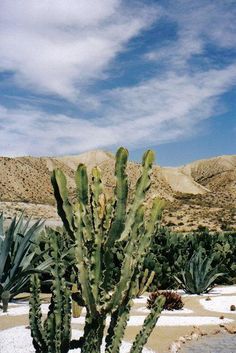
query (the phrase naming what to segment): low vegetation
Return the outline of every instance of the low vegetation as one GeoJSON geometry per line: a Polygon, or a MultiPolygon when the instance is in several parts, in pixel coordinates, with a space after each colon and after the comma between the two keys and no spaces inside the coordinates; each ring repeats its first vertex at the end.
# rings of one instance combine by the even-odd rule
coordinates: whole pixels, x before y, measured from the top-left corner
{"type": "Polygon", "coordinates": [[[30,220],[24,220],[23,213],[17,221],[16,216],[7,227],[4,223],[3,213],[0,216],[0,299],[3,305],[3,311],[6,312],[8,307],[8,302],[18,294],[28,289],[30,275],[35,272],[40,272],[46,269],[49,263],[40,261],[42,258],[42,253],[37,255],[35,247],[35,240],[42,227],[42,222],[38,221],[30,226],[30,220]]]}
{"type": "Polygon", "coordinates": [[[149,297],[147,301],[147,308],[150,309],[152,308],[154,304],[157,297],[164,296],[166,300],[165,299],[165,303],[163,309],[168,310],[178,310],[182,309],[184,305],[181,295],[176,292],[172,290],[168,290],[170,291],[158,291],[150,293],[149,297]]]}
{"type": "Polygon", "coordinates": [[[200,249],[196,252],[195,252],[189,262],[185,266],[184,270],[181,271],[180,277],[175,277],[177,281],[185,292],[189,294],[197,294],[199,295],[210,291],[214,285],[217,278],[222,277],[226,273],[221,273],[219,264],[213,267],[212,268],[212,264],[214,260],[214,255],[208,257],[204,254],[202,249],[200,249]]]}
{"type": "Polygon", "coordinates": [[[210,269],[214,269],[217,265],[219,272],[225,273],[225,275],[215,279],[215,283],[220,284],[232,284],[236,283],[236,232],[209,233],[207,229],[203,228],[202,230],[190,233],[180,233],[172,232],[166,227],[159,228],[154,237],[153,242],[150,247],[150,250],[145,259],[143,266],[151,271],[155,271],[155,276],[151,286],[151,290],[160,289],[169,289],[178,288],[179,284],[176,282],[175,277],[181,278],[181,272],[188,264],[193,255],[201,250],[203,257],[212,258],[210,269]]]}

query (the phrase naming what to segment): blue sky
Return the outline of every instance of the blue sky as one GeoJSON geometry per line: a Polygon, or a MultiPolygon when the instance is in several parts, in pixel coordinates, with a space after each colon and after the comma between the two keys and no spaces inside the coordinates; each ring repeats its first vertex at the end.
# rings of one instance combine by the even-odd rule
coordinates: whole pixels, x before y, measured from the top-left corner
{"type": "Polygon", "coordinates": [[[77,154],[94,149],[114,151],[121,145],[128,147],[131,159],[139,160],[144,149],[151,148],[157,151],[157,162],[163,165],[180,165],[196,159],[207,158],[218,155],[236,153],[236,20],[236,0],[209,1],[205,0],[194,1],[186,0],[157,1],[87,0],[13,0],[1,0],[0,5],[0,155],[11,156],[32,155],[36,156],[77,154]]]}

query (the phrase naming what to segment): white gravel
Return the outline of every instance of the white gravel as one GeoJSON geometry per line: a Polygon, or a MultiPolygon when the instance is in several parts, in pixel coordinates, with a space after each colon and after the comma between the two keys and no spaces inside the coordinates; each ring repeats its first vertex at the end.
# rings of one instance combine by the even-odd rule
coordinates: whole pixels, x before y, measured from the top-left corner
{"type": "MultiPolygon", "coordinates": [[[[208,316],[210,317],[200,316],[177,316],[161,315],[161,316],[157,322],[156,326],[189,326],[200,325],[198,326],[207,325],[216,325],[229,323],[234,321],[230,319],[223,319],[223,320],[213,316],[214,317],[208,316]]],[[[128,322],[128,326],[142,326],[146,316],[138,315],[140,316],[132,315],[129,320],[128,322]]],[[[85,322],[85,317],[81,316],[81,317],[75,319],[75,318],[72,319],[72,323],[77,324],[81,324],[82,326],[85,322]]],[[[109,323],[109,319],[108,317],[106,324],[107,326],[109,323]]]]}
{"type": "Polygon", "coordinates": [[[236,314],[236,311],[230,311],[230,307],[231,305],[235,305],[236,307],[236,295],[224,296],[216,297],[212,297],[211,300],[200,299],[200,304],[207,310],[216,312],[225,313],[236,314]]]}
{"type": "MultiPolygon", "coordinates": [[[[20,304],[12,303],[9,305],[7,313],[3,313],[1,309],[0,313],[0,316],[13,316],[28,315],[29,313],[29,307],[28,302],[27,302],[20,304]]],[[[43,314],[47,314],[49,304],[42,304],[41,306],[42,312],[43,314]]]]}
{"type": "MultiPolygon", "coordinates": [[[[0,331],[0,353],[36,353],[32,344],[32,339],[30,334],[30,330],[25,328],[24,326],[20,326],[0,331]]],[[[130,343],[123,341],[121,349],[121,353],[128,353],[131,347],[130,343]]],[[[72,338],[77,339],[82,335],[82,331],[76,330],[72,330],[72,338]]],[[[155,352],[144,347],[143,353],[153,353],[155,352]]],[[[79,353],[81,349],[77,349],[69,351],[72,353],[79,353]]],[[[102,350],[104,353],[104,345],[102,350]]]]}

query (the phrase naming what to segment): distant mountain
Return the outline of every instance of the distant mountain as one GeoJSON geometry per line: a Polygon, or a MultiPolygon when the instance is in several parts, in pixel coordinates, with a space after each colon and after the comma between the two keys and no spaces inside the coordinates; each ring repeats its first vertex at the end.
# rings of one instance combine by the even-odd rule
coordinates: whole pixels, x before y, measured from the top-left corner
{"type": "MultiPolygon", "coordinates": [[[[202,226],[206,226],[211,229],[236,229],[236,155],[230,156],[221,156],[209,159],[196,161],[181,167],[164,167],[154,166],[152,177],[152,184],[147,197],[147,204],[149,205],[153,197],[158,196],[167,199],[167,207],[162,222],[170,226],[175,230],[186,231],[202,226]]],[[[0,157],[0,209],[9,217],[23,209],[26,214],[44,218],[53,223],[59,221],[56,213],[54,199],[50,179],[51,173],[54,168],[61,168],[67,176],[69,188],[73,199],[74,181],[73,176],[78,164],[83,163],[87,165],[89,171],[97,164],[102,171],[106,192],[110,194],[115,184],[114,173],[115,158],[113,154],[104,151],[96,150],[76,156],[52,157],[20,157],[14,158],[0,157]]],[[[133,162],[128,163],[128,173],[131,189],[133,188],[140,172],[140,164],[133,162]]]]}

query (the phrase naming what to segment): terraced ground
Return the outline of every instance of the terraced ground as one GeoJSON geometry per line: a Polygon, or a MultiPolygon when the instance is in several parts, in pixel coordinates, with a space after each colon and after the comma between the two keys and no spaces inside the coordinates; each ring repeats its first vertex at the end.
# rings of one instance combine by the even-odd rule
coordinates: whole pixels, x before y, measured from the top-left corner
{"type": "MultiPolygon", "coordinates": [[[[236,304],[236,286],[224,286],[213,289],[210,294],[201,296],[190,295],[183,295],[183,300],[185,305],[183,310],[175,311],[163,311],[159,320],[146,346],[144,353],[148,353],[151,351],[158,353],[177,352],[176,348],[183,348],[187,345],[191,350],[192,344],[197,340],[201,347],[205,347],[204,339],[215,336],[216,333],[225,333],[231,330],[236,330],[236,312],[230,311],[230,305],[236,304]]],[[[23,297],[10,306],[8,314],[0,313],[0,352],[9,353],[33,353],[34,351],[30,346],[31,344],[30,331],[28,327],[28,306],[27,293],[23,297]]],[[[146,308],[147,295],[135,300],[135,304],[132,311],[125,338],[126,348],[123,352],[128,352],[129,344],[134,336],[140,329],[145,317],[149,311],[146,308]]],[[[84,310],[81,317],[76,319],[72,319],[72,325],[75,335],[80,335],[84,322],[84,310]]],[[[43,313],[47,313],[49,296],[43,294],[42,298],[44,302],[42,306],[43,313]]],[[[78,353],[75,349],[73,352],[78,353]]]]}

